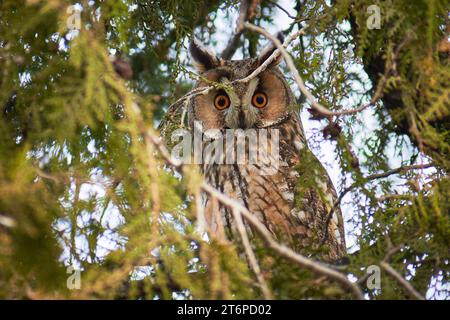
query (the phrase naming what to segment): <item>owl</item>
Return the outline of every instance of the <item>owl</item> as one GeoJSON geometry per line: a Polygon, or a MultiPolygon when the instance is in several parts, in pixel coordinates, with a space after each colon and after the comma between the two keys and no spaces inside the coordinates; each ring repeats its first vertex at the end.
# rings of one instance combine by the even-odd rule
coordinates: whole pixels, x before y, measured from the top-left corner
{"type": "MultiPolygon", "coordinates": [[[[195,95],[189,100],[188,113],[190,126],[193,131],[196,123],[200,123],[203,131],[220,133],[225,137],[225,131],[256,134],[256,140],[247,143],[244,149],[250,153],[252,149],[260,147],[257,140],[261,131],[273,137],[276,133],[278,139],[275,147],[271,138],[266,140],[266,152],[261,152],[263,158],[260,162],[250,163],[248,157],[240,162],[215,161],[201,164],[201,170],[207,182],[222,192],[237,200],[262,222],[276,239],[303,254],[328,261],[338,260],[345,256],[346,250],[342,213],[338,209],[328,216],[336,198],[336,193],[331,181],[324,168],[308,147],[296,104],[296,99],[279,67],[282,58],[275,59],[262,73],[247,81],[240,81],[248,76],[266,60],[276,49],[272,44],[263,49],[258,57],[241,60],[223,60],[201,44],[198,40],[194,39],[190,45],[190,55],[200,75],[196,88],[209,87],[213,83],[220,84],[206,93],[195,95]],[[279,166],[267,173],[267,164],[276,159],[279,166]],[[273,155],[274,148],[278,152],[273,155]]],[[[219,205],[210,199],[205,199],[204,203],[207,222],[214,232],[232,240],[238,236],[232,213],[229,208],[219,205]]],[[[227,149],[234,148],[235,136],[221,149],[221,154],[215,154],[216,159],[222,160],[227,149]]],[[[250,227],[246,226],[250,235],[254,236],[250,227]]]]}

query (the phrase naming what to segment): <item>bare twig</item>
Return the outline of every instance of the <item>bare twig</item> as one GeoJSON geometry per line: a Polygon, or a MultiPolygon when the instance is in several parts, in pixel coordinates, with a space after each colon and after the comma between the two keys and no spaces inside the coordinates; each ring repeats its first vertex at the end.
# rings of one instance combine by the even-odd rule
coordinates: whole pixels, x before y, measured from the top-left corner
{"type": "Polygon", "coordinates": [[[251,213],[236,200],[225,195],[205,182],[203,182],[202,185],[203,190],[209,194],[214,196],[225,205],[235,210],[239,210],[246,220],[249,222],[262,238],[267,245],[281,256],[293,262],[298,265],[307,269],[319,275],[326,276],[326,277],[339,283],[350,292],[358,299],[363,299],[362,291],[357,285],[348,280],[345,275],[326,266],[303,256],[289,248],[279,243],[273,239],[270,233],[264,225],[260,222],[256,216],[251,213]]]}
{"type": "Polygon", "coordinates": [[[384,258],[380,263],[381,267],[392,277],[396,280],[398,284],[402,286],[410,297],[420,300],[425,300],[425,298],[417,291],[412,287],[412,285],[405,280],[389,263],[389,262],[394,255],[404,247],[402,244],[395,246],[394,247],[389,236],[390,235],[386,235],[386,240],[388,248],[389,249],[384,258]]]}
{"type": "Polygon", "coordinates": [[[383,269],[393,278],[397,281],[398,284],[402,286],[405,290],[407,294],[413,298],[420,300],[425,300],[425,298],[417,291],[413,288],[411,284],[402,277],[395,269],[390,266],[390,264],[383,260],[380,264],[383,269]]]}
{"type": "MultiPolygon", "coordinates": [[[[362,178],[365,182],[370,181],[378,179],[385,178],[392,175],[416,169],[423,169],[428,168],[433,166],[433,164],[429,163],[427,164],[423,164],[406,166],[402,166],[385,172],[373,174],[362,178]]],[[[332,214],[335,209],[340,205],[340,203],[345,195],[359,185],[361,184],[356,182],[351,185],[343,190],[340,194],[338,198],[333,205],[333,207],[330,212],[332,214]]]]}
{"type": "Polygon", "coordinates": [[[383,261],[388,262],[390,261],[395,254],[401,250],[404,246],[402,245],[393,246],[392,242],[388,234],[385,236],[388,248],[389,249],[384,258],[383,261]]]}
{"type": "Polygon", "coordinates": [[[403,166],[384,172],[370,175],[364,178],[364,179],[369,181],[387,177],[391,175],[400,173],[416,169],[424,169],[432,167],[433,166],[432,162],[427,164],[421,164],[415,165],[403,166]]]}
{"type": "Polygon", "coordinates": [[[247,29],[257,32],[261,34],[273,42],[277,47],[280,51],[285,61],[287,66],[298,86],[300,90],[305,96],[310,103],[313,108],[319,113],[325,116],[331,117],[332,116],[337,116],[353,114],[360,112],[376,102],[380,98],[385,86],[386,78],[384,81],[380,81],[376,91],[369,103],[365,104],[353,109],[337,111],[335,112],[331,111],[318,102],[306,86],[295,65],[291,56],[287,52],[283,46],[277,38],[262,28],[252,24],[248,22],[245,22],[244,25],[247,29]]]}
{"type": "MultiPolygon", "coordinates": [[[[177,108],[182,105],[186,108],[188,101],[198,95],[205,95],[215,88],[214,84],[209,86],[206,86],[195,88],[185,95],[181,97],[170,106],[168,112],[174,112],[173,108],[177,108]],[[185,104],[180,104],[183,102],[185,104]]],[[[231,85],[240,82],[248,82],[257,76],[262,72],[280,55],[280,51],[277,49],[256,69],[249,75],[247,77],[235,80],[229,84],[231,85]]],[[[294,40],[300,36],[305,34],[304,27],[298,31],[293,33],[287,37],[283,44],[283,47],[287,48],[294,40]]],[[[202,78],[198,75],[196,75],[197,78],[202,78]]],[[[224,85],[219,83],[216,85],[224,85]]]]}
{"type": "MultiPolygon", "coordinates": [[[[280,49],[277,49],[256,69],[249,75],[246,77],[235,81],[238,82],[248,82],[252,79],[259,75],[262,72],[267,69],[267,68],[281,53],[280,49]]],[[[298,31],[293,33],[289,36],[286,39],[282,45],[283,49],[288,47],[291,42],[292,42],[300,36],[305,34],[305,28],[303,28],[298,31]]],[[[279,41],[278,38],[277,41],[279,41]]]]}
{"type": "Polygon", "coordinates": [[[410,200],[411,198],[410,196],[399,194],[384,194],[384,195],[377,198],[376,197],[377,202],[382,202],[390,200],[410,200]]]}
{"type": "MultiPolygon", "coordinates": [[[[433,166],[433,164],[429,163],[427,164],[423,164],[406,166],[402,166],[385,172],[369,175],[361,179],[366,182],[378,179],[385,178],[392,175],[404,172],[415,169],[421,169],[428,168],[433,166]]],[[[321,242],[323,244],[327,240],[328,236],[328,226],[331,220],[332,216],[335,211],[340,205],[341,202],[345,195],[359,185],[361,183],[357,181],[342,191],[334,203],[327,216],[327,219],[324,228],[324,236],[321,242]]]]}
{"type": "Polygon", "coordinates": [[[238,47],[240,43],[240,39],[243,32],[245,30],[243,26],[244,22],[253,18],[256,7],[259,1],[251,0],[242,0],[240,4],[239,15],[236,24],[236,29],[234,35],[230,39],[225,49],[222,51],[221,56],[222,59],[227,60],[231,59],[238,47]]]}
{"type": "Polygon", "coordinates": [[[169,112],[172,108],[177,107],[183,102],[186,100],[188,100],[198,95],[205,95],[209,93],[213,88],[214,90],[214,86],[206,86],[208,87],[203,87],[195,88],[185,95],[181,97],[176,101],[169,107],[169,112]]]}
{"type": "Polygon", "coordinates": [[[236,222],[236,226],[240,235],[242,243],[244,247],[245,252],[248,258],[250,266],[255,274],[264,296],[268,300],[272,299],[272,296],[269,290],[265,280],[262,274],[258,263],[255,255],[252,248],[249,240],[248,235],[243,222],[240,209],[234,208],[233,207],[232,212],[236,222]]]}
{"type": "Polygon", "coordinates": [[[250,7],[250,0],[241,0],[240,5],[238,18],[236,22],[236,28],[235,30],[236,34],[239,34],[243,32],[244,28],[243,27],[243,23],[247,20],[249,5],[250,7]]]}
{"type": "Polygon", "coordinates": [[[269,2],[273,4],[286,14],[288,17],[294,20],[295,20],[298,18],[292,15],[284,8],[275,1],[269,0],[269,2]]]}

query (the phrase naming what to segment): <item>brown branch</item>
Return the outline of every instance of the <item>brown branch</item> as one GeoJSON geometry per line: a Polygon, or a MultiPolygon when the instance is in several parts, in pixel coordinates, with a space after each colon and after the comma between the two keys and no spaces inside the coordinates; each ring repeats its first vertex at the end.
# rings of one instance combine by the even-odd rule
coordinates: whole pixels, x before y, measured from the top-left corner
{"type": "Polygon", "coordinates": [[[293,262],[298,265],[307,269],[319,275],[324,276],[339,283],[350,292],[351,292],[356,299],[363,299],[363,295],[361,289],[355,284],[348,280],[345,275],[326,266],[320,263],[307,258],[284,245],[280,244],[272,238],[272,236],[265,226],[260,222],[256,216],[252,214],[249,210],[241,205],[237,200],[233,199],[222,193],[205,182],[203,182],[202,185],[203,190],[209,194],[214,196],[225,205],[235,210],[239,210],[244,217],[253,227],[263,239],[267,246],[283,257],[293,262]]]}
{"type": "MultiPolygon", "coordinates": [[[[427,164],[422,164],[406,166],[402,166],[385,172],[373,174],[362,178],[366,182],[378,179],[385,178],[392,175],[416,169],[423,169],[428,168],[433,166],[432,162],[427,164]]],[[[334,204],[332,210],[336,208],[340,203],[345,195],[360,184],[359,182],[356,182],[349,186],[350,187],[345,188],[343,192],[341,192],[338,198],[334,204]]]]}
{"type": "Polygon", "coordinates": [[[369,103],[365,104],[353,109],[337,111],[335,112],[331,111],[318,102],[306,86],[296,67],[292,58],[283,47],[279,40],[264,29],[248,22],[244,23],[245,28],[261,34],[273,42],[281,52],[288,68],[300,90],[305,96],[310,103],[313,109],[324,116],[328,116],[328,117],[354,114],[362,111],[377,101],[381,96],[387,81],[387,77],[381,81],[380,81],[375,93],[369,103]]]}
{"type": "Polygon", "coordinates": [[[433,166],[432,162],[427,164],[421,164],[415,165],[403,166],[384,172],[370,175],[364,178],[365,179],[369,181],[387,177],[391,175],[400,173],[416,169],[424,169],[432,167],[433,166]]]}
{"type": "Polygon", "coordinates": [[[225,60],[230,60],[236,51],[240,44],[240,39],[243,32],[245,30],[243,26],[246,20],[251,20],[254,16],[256,7],[260,0],[242,0],[240,4],[239,15],[236,24],[236,29],[234,35],[230,39],[226,47],[221,54],[221,58],[225,60]]]}
{"type": "MultiPolygon", "coordinates": [[[[262,71],[266,70],[269,65],[281,54],[281,50],[280,49],[276,49],[262,64],[249,75],[247,77],[240,79],[234,81],[237,82],[248,82],[252,79],[259,75],[262,71]]],[[[300,36],[305,34],[305,28],[303,28],[298,31],[294,33],[287,37],[283,44],[281,45],[283,49],[288,47],[291,42],[292,42],[300,36]]],[[[275,38],[278,42],[279,42],[279,40],[275,38]]]]}
{"type": "Polygon", "coordinates": [[[282,11],[290,18],[294,20],[298,19],[296,18],[298,17],[293,16],[284,8],[275,1],[269,0],[269,2],[276,6],[278,8],[282,11]]]}
{"type": "Polygon", "coordinates": [[[384,258],[380,263],[381,267],[392,277],[396,280],[398,284],[404,288],[406,292],[411,298],[421,300],[425,300],[425,298],[417,291],[413,288],[411,284],[402,277],[389,263],[389,262],[394,255],[404,247],[402,244],[395,246],[394,247],[392,243],[390,237],[386,234],[386,240],[388,248],[389,249],[384,258]]]}
{"type": "MultiPolygon", "coordinates": [[[[433,164],[429,163],[427,164],[423,164],[406,166],[402,166],[385,172],[369,175],[361,179],[366,182],[387,177],[396,174],[415,169],[423,169],[428,168],[433,166],[433,164]]],[[[339,195],[337,199],[334,203],[333,206],[327,216],[327,219],[324,228],[324,236],[321,242],[323,244],[327,240],[328,236],[328,226],[331,220],[332,216],[336,209],[340,206],[341,202],[345,195],[356,187],[362,183],[357,181],[348,187],[343,190],[339,195]]]]}
{"type": "Polygon", "coordinates": [[[262,274],[254,252],[251,246],[246,229],[245,228],[242,218],[241,212],[238,208],[233,208],[232,213],[235,219],[237,228],[240,235],[243,246],[251,267],[256,276],[261,289],[264,296],[266,300],[272,299],[272,295],[269,290],[265,280],[262,274]]]}
{"type": "MultiPolygon", "coordinates": [[[[175,112],[174,108],[178,108],[182,102],[185,102],[184,107],[186,107],[186,101],[198,95],[205,95],[215,88],[214,84],[209,86],[196,88],[192,90],[188,93],[181,97],[170,106],[168,112],[175,112]]],[[[230,85],[240,82],[248,82],[257,76],[267,68],[280,54],[280,50],[277,49],[256,69],[249,75],[245,78],[237,79],[230,83],[230,85]]],[[[304,35],[304,27],[298,31],[294,33],[287,37],[283,44],[283,47],[286,48],[297,38],[302,35],[304,35]]],[[[202,79],[202,76],[191,72],[197,79],[202,79]]],[[[223,86],[223,83],[218,83],[216,84],[223,86]]]]}
{"type": "Polygon", "coordinates": [[[382,196],[375,199],[379,202],[382,202],[392,200],[410,200],[411,198],[410,196],[399,194],[386,194],[382,196]]]}
{"type": "Polygon", "coordinates": [[[393,278],[397,281],[398,284],[402,286],[408,294],[411,297],[420,300],[425,300],[425,298],[417,291],[413,288],[411,284],[402,277],[395,269],[390,266],[390,264],[383,260],[380,264],[383,269],[393,278]]]}
{"type": "Polygon", "coordinates": [[[220,57],[225,60],[230,60],[236,51],[240,44],[240,38],[242,34],[242,30],[241,32],[237,33],[234,34],[230,39],[226,47],[222,52],[220,57]]]}

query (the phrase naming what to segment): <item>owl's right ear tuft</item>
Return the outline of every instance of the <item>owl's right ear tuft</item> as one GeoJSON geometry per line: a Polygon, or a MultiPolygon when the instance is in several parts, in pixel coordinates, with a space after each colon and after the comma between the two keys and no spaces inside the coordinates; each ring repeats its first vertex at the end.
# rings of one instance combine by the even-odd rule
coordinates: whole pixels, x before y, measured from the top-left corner
{"type": "Polygon", "coordinates": [[[215,54],[203,45],[197,38],[193,37],[190,43],[189,52],[190,50],[190,56],[192,57],[194,64],[196,68],[199,72],[204,72],[208,70],[212,69],[220,65],[220,61],[215,54]]]}

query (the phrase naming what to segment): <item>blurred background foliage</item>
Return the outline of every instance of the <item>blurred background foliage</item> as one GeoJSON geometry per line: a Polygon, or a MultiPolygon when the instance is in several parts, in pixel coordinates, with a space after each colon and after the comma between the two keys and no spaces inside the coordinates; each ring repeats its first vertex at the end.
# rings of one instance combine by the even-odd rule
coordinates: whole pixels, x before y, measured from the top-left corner
{"type": "MultiPolygon", "coordinates": [[[[218,46],[216,37],[218,20],[234,29],[240,1],[169,0],[165,1],[121,0],[100,1],[32,0],[1,0],[0,5],[0,298],[21,298],[216,299],[262,298],[261,292],[242,255],[240,246],[200,236],[195,228],[195,203],[190,200],[197,192],[201,179],[192,169],[181,176],[166,168],[144,133],[157,127],[170,104],[192,88],[186,45],[192,33],[212,47],[218,46]],[[81,289],[67,290],[67,266],[71,265],[81,270],[81,289]],[[69,30],[68,22],[73,20],[74,8],[80,11],[80,30],[69,30]]],[[[337,174],[337,193],[347,192],[344,202],[350,263],[342,269],[354,282],[358,277],[368,299],[401,299],[411,297],[395,280],[382,271],[382,290],[369,290],[365,285],[366,267],[386,261],[420,293],[430,299],[450,299],[449,254],[450,237],[449,166],[450,52],[448,3],[444,0],[405,0],[253,1],[258,5],[252,23],[263,26],[277,26],[277,19],[290,20],[286,34],[308,24],[307,32],[290,50],[298,69],[312,92],[330,110],[349,109],[369,101],[380,81],[385,81],[384,95],[370,108],[352,115],[328,118],[316,114],[298,92],[299,112],[312,129],[308,132],[310,147],[320,155],[322,146],[329,144],[337,174]],[[375,4],[381,9],[381,29],[367,29],[368,7],[375,4]],[[428,168],[390,171],[396,167],[429,164],[428,168]]],[[[287,262],[272,252],[260,249],[277,266],[269,281],[275,298],[348,298],[342,288],[287,262]]],[[[254,56],[264,41],[254,34],[243,32],[236,50],[241,57],[254,56]]]]}

